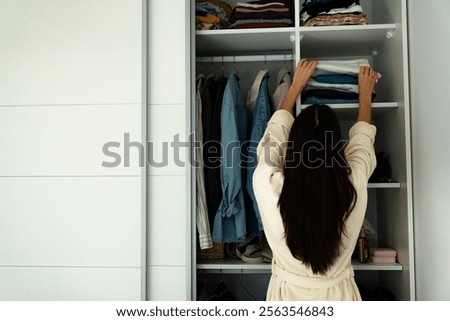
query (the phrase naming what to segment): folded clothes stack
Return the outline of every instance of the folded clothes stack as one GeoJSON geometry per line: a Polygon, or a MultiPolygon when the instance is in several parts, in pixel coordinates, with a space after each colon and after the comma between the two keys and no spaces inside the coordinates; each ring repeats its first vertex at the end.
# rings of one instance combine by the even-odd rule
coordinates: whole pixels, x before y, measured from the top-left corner
{"type": "Polygon", "coordinates": [[[293,26],[293,22],[294,2],[290,0],[259,0],[257,1],[252,1],[237,3],[237,6],[233,10],[230,19],[230,28],[240,29],[249,28],[263,28],[286,27],[293,26]]]}
{"type": "MultiPolygon", "coordinates": [[[[303,104],[333,104],[358,103],[359,99],[358,88],[358,75],[360,66],[370,66],[368,59],[355,59],[353,60],[339,60],[319,61],[314,74],[303,91],[301,97],[303,104]]],[[[372,95],[372,101],[376,96],[374,91],[372,95]]],[[[378,74],[378,79],[382,76],[378,74]]]]}
{"type": "Polygon", "coordinates": [[[231,13],[232,9],[230,5],[222,1],[214,0],[196,0],[196,29],[199,30],[224,29],[229,27],[229,17],[231,13]]]}
{"type": "Polygon", "coordinates": [[[367,24],[366,15],[364,14],[361,6],[359,0],[305,0],[302,6],[302,9],[300,13],[300,21],[302,26],[326,26],[349,25],[363,25],[367,24]]]}
{"type": "Polygon", "coordinates": [[[389,248],[372,248],[371,251],[371,262],[376,263],[395,263],[396,261],[397,252],[395,249],[389,248]]]}

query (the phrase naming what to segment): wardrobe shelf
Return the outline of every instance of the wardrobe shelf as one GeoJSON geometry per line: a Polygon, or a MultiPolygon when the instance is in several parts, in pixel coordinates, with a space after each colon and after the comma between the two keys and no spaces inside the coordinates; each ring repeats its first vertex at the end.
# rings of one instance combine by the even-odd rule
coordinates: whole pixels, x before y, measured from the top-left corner
{"type": "Polygon", "coordinates": [[[401,187],[400,183],[399,183],[393,182],[395,183],[368,183],[368,188],[380,189],[395,188],[393,189],[399,188],[401,187]]]}
{"type": "Polygon", "coordinates": [[[200,30],[196,31],[196,42],[197,56],[219,56],[247,54],[264,52],[268,53],[292,53],[295,30],[294,26],[287,28],[232,29],[212,30],[200,30]]]}
{"type": "Polygon", "coordinates": [[[301,42],[300,44],[301,56],[307,58],[320,58],[334,56],[372,56],[376,55],[379,48],[387,41],[395,36],[396,24],[374,24],[351,26],[300,27],[300,32],[301,42]]]}
{"type": "Polygon", "coordinates": [[[352,263],[353,267],[355,271],[401,271],[403,270],[403,266],[401,264],[397,263],[361,263],[357,260],[353,260],[352,263]]]}
{"type": "MultiPolygon", "coordinates": [[[[356,120],[357,115],[358,111],[358,104],[328,104],[334,110],[340,120],[356,120]]],[[[398,108],[398,102],[379,102],[372,104],[372,115],[374,119],[378,119],[382,117],[387,113],[398,108]]],[[[309,106],[308,104],[302,104],[301,107],[302,110],[309,106]]]]}
{"type": "Polygon", "coordinates": [[[237,271],[246,270],[258,271],[266,273],[271,273],[271,263],[265,263],[253,264],[242,262],[241,260],[230,258],[223,258],[225,259],[203,260],[197,260],[197,270],[208,270],[211,274],[211,270],[217,270],[218,273],[222,270],[233,270],[237,271]]]}
{"type": "MultiPolygon", "coordinates": [[[[254,273],[265,274],[271,273],[271,263],[252,264],[246,263],[236,259],[226,258],[225,259],[207,260],[201,260],[197,262],[197,270],[206,273],[254,273]]],[[[355,271],[402,271],[403,267],[400,263],[360,263],[356,260],[352,260],[352,264],[355,271]]]]}

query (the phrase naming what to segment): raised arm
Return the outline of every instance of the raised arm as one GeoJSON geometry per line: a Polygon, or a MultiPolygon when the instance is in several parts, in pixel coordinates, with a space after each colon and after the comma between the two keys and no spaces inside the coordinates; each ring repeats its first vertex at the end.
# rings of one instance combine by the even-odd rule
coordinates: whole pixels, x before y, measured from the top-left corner
{"type": "Polygon", "coordinates": [[[292,113],[297,98],[300,94],[307,84],[315,69],[318,63],[317,61],[309,61],[303,58],[298,64],[295,71],[292,84],[289,89],[287,94],[280,107],[280,109],[284,109],[292,113]]]}
{"type": "Polygon", "coordinates": [[[371,67],[361,66],[358,77],[359,103],[359,109],[358,114],[357,121],[364,121],[371,124],[371,113],[372,95],[377,78],[377,74],[371,67]]]}

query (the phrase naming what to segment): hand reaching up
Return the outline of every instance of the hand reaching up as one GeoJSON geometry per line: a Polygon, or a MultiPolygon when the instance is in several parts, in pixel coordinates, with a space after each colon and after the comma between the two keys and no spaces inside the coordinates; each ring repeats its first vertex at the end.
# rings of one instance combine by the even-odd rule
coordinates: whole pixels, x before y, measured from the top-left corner
{"type": "Polygon", "coordinates": [[[378,78],[378,73],[374,71],[371,67],[361,66],[358,77],[359,103],[359,108],[357,121],[363,121],[371,123],[371,114],[372,94],[376,83],[378,78]]]}
{"type": "Polygon", "coordinates": [[[298,64],[295,71],[292,84],[283,102],[280,107],[280,109],[285,109],[292,112],[297,98],[305,87],[313,74],[316,67],[318,63],[317,61],[309,61],[303,58],[298,64]]]}

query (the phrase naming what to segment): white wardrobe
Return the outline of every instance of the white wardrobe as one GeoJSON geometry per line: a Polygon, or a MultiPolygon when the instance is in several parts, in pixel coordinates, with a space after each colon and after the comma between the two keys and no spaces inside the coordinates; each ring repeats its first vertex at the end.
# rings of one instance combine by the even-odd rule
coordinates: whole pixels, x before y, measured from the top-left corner
{"type": "MultiPolygon", "coordinates": [[[[386,151],[392,167],[393,183],[379,183],[369,184],[369,201],[366,217],[376,232],[369,238],[370,247],[392,247],[398,251],[398,263],[392,264],[354,264],[357,283],[368,288],[383,287],[393,293],[398,300],[415,300],[414,269],[414,247],[411,168],[411,150],[407,21],[407,5],[405,0],[362,0],[361,4],[369,25],[325,27],[300,27],[299,14],[303,1],[295,0],[295,26],[287,28],[208,30],[195,31],[195,25],[191,24],[192,36],[192,77],[198,73],[221,75],[235,69],[239,72],[241,89],[244,99],[259,69],[268,69],[270,74],[270,92],[273,93],[277,72],[281,67],[286,66],[292,70],[301,58],[342,60],[366,58],[375,69],[383,75],[376,87],[376,97],[373,107],[373,121],[378,129],[375,147],[376,152],[386,151]]],[[[271,268],[270,264],[249,264],[234,260],[196,259],[195,232],[192,232],[192,278],[198,282],[213,284],[224,279],[235,291],[235,297],[244,300],[263,300],[271,268]]],[[[357,104],[330,105],[337,112],[344,134],[356,120],[357,104]]],[[[191,213],[195,213],[195,198],[193,194],[191,213]]],[[[304,107],[298,100],[297,113],[304,107]]],[[[196,299],[196,290],[193,286],[192,299],[196,299]]],[[[238,1],[228,1],[234,7],[238,1]]],[[[195,98],[195,91],[191,91],[191,98],[195,98]]]]}
{"type": "MultiPolygon", "coordinates": [[[[222,57],[232,57],[223,65],[226,73],[233,68],[233,57],[252,56],[267,57],[255,62],[237,62],[244,94],[258,70],[268,65],[272,89],[277,69],[285,65],[292,70],[300,58],[340,58],[367,57],[384,76],[378,85],[374,116],[378,131],[376,147],[389,153],[396,184],[372,186],[367,215],[378,232],[370,245],[391,246],[399,250],[399,264],[379,267],[357,265],[357,279],[361,284],[386,286],[401,300],[450,300],[450,257],[449,220],[450,197],[449,134],[450,66],[444,54],[449,52],[450,1],[446,0],[361,0],[370,24],[363,27],[310,29],[296,25],[289,29],[194,32],[194,1],[178,0],[165,1],[159,0],[2,0],[0,7],[0,300],[197,300],[196,283],[203,278],[213,283],[222,278],[236,288],[239,299],[253,299],[244,287],[259,299],[263,297],[270,270],[267,266],[232,265],[228,262],[196,261],[195,197],[195,173],[189,166],[181,167],[172,162],[167,167],[142,169],[138,166],[107,168],[100,165],[105,159],[101,146],[109,141],[124,142],[124,133],[130,133],[131,141],[171,142],[178,133],[181,141],[194,132],[193,107],[195,75],[201,67],[197,57],[216,57],[212,67],[217,74],[222,72],[222,57]]],[[[345,127],[356,114],[355,106],[334,106],[345,127]]],[[[132,149],[131,163],[136,165],[136,149],[132,149]]],[[[210,72],[211,63],[203,63],[204,73],[210,72]]],[[[302,0],[295,0],[297,13],[302,0]]]]}

